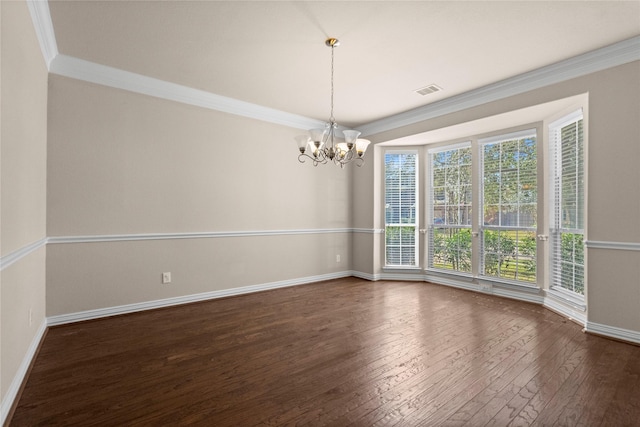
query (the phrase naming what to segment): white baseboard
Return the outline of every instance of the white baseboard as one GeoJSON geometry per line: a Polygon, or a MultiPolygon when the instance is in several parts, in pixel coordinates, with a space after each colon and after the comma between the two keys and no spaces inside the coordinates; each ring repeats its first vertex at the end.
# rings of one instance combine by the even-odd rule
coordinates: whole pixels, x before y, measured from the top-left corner
{"type": "Polygon", "coordinates": [[[619,340],[640,344],[640,332],[606,325],[587,321],[585,327],[585,331],[595,334],[619,340]]]}
{"type": "Polygon", "coordinates": [[[379,275],[375,274],[366,273],[357,271],[351,271],[351,275],[355,277],[371,281],[376,281],[380,279],[379,275]]]}
{"type": "Polygon", "coordinates": [[[425,281],[425,276],[421,271],[407,272],[394,272],[391,270],[383,272],[377,275],[377,280],[386,280],[409,281],[425,281]]]}
{"type": "Polygon", "coordinates": [[[479,285],[475,284],[468,280],[462,280],[455,278],[444,277],[444,276],[427,273],[424,277],[424,280],[431,283],[458,288],[460,289],[473,291],[477,292],[488,293],[488,292],[482,290],[479,285]]]}
{"type": "Polygon", "coordinates": [[[47,329],[47,322],[45,318],[41,324],[32,340],[12,381],[4,397],[0,406],[0,426],[4,425],[8,415],[29,369],[31,363],[47,329]]]}
{"type": "Polygon", "coordinates": [[[507,298],[543,305],[544,298],[540,295],[526,292],[522,292],[514,291],[509,289],[495,288],[495,286],[492,290],[494,295],[502,297],[507,298]]]}
{"type": "Polygon", "coordinates": [[[543,306],[583,326],[584,327],[587,322],[587,306],[582,298],[560,288],[553,288],[545,291],[543,306]]]}
{"type": "Polygon", "coordinates": [[[461,277],[457,279],[455,276],[451,278],[433,274],[427,274],[424,280],[434,283],[457,288],[476,292],[484,294],[493,295],[520,301],[542,304],[543,300],[542,296],[537,293],[538,289],[528,289],[522,288],[523,290],[516,289],[514,290],[510,289],[505,285],[499,286],[493,283],[484,280],[480,283],[475,283],[471,277],[465,278],[461,277]]]}
{"type": "Polygon", "coordinates": [[[159,308],[238,295],[286,287],[306,284],[328,280],[353,276],[351,271],[343,271],[334,273],[287,280],[208,292],[137,303],[104,308],[52,316],[47,318],[48,325],[52,326],[65,324],[142,311],[159,308]]]}
{"type": "Polygon", "coordinates": [[[569,319],[578,323],[583,326],[585,326],[587,322],[586,316],[585,312],[571,307],[558,301],[552,297],[546,296],[542,305],[547,308],[569,319]]]}

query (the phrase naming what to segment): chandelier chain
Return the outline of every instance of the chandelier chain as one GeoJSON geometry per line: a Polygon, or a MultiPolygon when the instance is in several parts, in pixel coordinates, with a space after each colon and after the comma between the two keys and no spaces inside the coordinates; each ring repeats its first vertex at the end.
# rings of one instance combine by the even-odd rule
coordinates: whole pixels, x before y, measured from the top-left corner
{"type": "Polygon", "coordinates": [[[330,118],[331,124],[332,126],[335,121],[334,114],[334,48],[335,48],[333,44],[331,46],[331,99],[331,106],[330,104],[331,109],[330,118]]]}

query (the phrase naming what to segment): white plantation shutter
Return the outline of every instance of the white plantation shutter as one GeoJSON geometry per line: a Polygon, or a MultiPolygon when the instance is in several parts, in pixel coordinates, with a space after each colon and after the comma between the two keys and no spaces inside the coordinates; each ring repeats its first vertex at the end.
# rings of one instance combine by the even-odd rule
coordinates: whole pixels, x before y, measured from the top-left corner
{"type": "Polygon", "coordinates": [[[385,156],[385,264],[391,266],[417,266],[417,240],[417,151],[406,151],[402,152],[388,151],[385,156]]]}
{"type": "Polygon", "coordinates": [[[552,196],[551,205],[553,206],[551,219],[550,242],[552,262],[551,271],[551,287],[560,287],[578,294],[584,295],[584,198],[584,149],[583,118],[582,111],[579,110],[549,125],[550,144],[553,166],[551,170],[552,196]]]}

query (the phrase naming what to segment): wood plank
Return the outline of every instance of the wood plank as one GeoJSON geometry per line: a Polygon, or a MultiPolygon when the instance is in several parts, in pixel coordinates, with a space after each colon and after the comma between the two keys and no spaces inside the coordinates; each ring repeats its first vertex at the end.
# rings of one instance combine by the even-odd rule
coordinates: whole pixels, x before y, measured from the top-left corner
{"type": "MultiPolygon", "coordinates": [[[[464,417],[465,425],[471,426],[480,425],[499,425],[501,421],[505,424],[513,418],[516,412],[522,409],[528,401],[531,390],[527,389],[527,385],[532,389],[536,383],[546,381],[560,365],[568,355],[572,354],[577,346],[577,337],[580,333],[578,326],[568,330],[563,326],[564,336],[557,337],[557,342],[547,351],[535,350],[540,352],[539,357],[535,358],[524,370],[506,383],[502,383],[500,390],[485,390],[480,395],[469,402],[476,411],[469,417],[464,417]]],[[[468,414],[474,411],[467,410],[468,414]]]]}
{"type": "MultiPolygon", "coordinates": [[[[635,351],[639,348],[636,347],[630,356],[621,374],[610,379],[610,381],[616,383],[615,390],[610,400],[598,404],[606,407],[603,414],[601,426],[615,425],[616,426],[637,426],[640,422],[640,351],[635,351]]],[[[580,423],[583,424],[588,420],[580,419],[580,423]]]]}
{"type": "Polygon", "coordinates": [[[640,417],[640,347],[583,334],[578,326],[539,306],[427,283],[401,282],[370,282],[353,277],[49,328],[9,424],[15,426],[98,425],[104,426],[149,425],[283,426],[354,425],[449,425],[633,425],[640,417]]]}
{"type": "Polygon", "coordinates": [[[605,347],[602,357],[589,369],[583,381],[564,384],[561,390],[549,404],[544,416],[536,418],[536,424],[541,425],[547,424],[560,425],[578,425],[578,420],[582,419],[582,424],[593,425],[600,423],[603,416],[601,408],[605,408],[610,404],[618,384],[609,381],[614,378],[621,379],[625,374],[624,369],[632,352],[632,347],[613,342],[605,347]],[[583,417],[584,413],[588,417],[583,417]]]}
{"type": "Polygon", "coordinates": [[[482,406],[478,403],[482,401],[487,402],[503,390],[519,374],[537,360],[540,353],[544,354],[561,336],[557,333],[560,323],[556,323],[544,328],[540,334],[537,330],[529,336],[522,346],[509,354],[502,363],[497,364],[484,375],[475,374],[470,378],[473,382],[465,387],[452,387],[445,399],[438,396],[442,403],[431,402],[426,411],[422,409],[417,417],[424,425],[444,419],[443,425],[462,425],[482,406]]]}

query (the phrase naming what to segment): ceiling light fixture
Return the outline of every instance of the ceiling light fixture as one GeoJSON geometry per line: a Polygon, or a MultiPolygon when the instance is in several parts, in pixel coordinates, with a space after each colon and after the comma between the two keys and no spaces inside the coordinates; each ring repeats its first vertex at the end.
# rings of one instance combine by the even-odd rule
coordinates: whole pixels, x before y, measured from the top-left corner
{"type": "Polygon", "coordinates": [[[368,146],[371,141],[364,139],[357,139],[361,132],[354,130],[346,130],[340,131],[333,115],[334,105],[334,50],[339,44],[339,40],[334,38],[330,38],[325,41],[326,45],[331,48],[331,108],[329,121],[324,128],[316,129],[311,129],[307,135],[300,135],[295,138],[300,152],[298,159],[301,163],[305,163],[305,157],[312,160],[314,166],[331,162],[342,167],[354,160],[357,166],[364,164],[364,155],[368,146]],[[343,137],[339,137],[338,132],[342,133],[343,137]]]}

